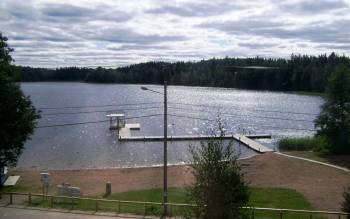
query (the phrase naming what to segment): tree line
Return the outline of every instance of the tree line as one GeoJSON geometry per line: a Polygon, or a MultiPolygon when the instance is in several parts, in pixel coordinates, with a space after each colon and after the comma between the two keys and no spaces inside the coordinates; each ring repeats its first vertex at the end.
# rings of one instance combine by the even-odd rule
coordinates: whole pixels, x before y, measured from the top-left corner
{"type": "Polygon", "coordinates": [[[135,64],[129,66],[116,68],[89,68],[69,67],[53,69],[38,68],[19,66],[15,66],[15,69],[17,81],[27,82],[42,81],[77,81],[95,83],[131,83],[154,84],[162,84],[164,80],[173,85],[209,86],[261,90],[290,91],[324,92],[326,87],[328,78],[333,71],[339,66],[344,65],[350,65],[350,58],[343,55],[339,55],[332,53],[328,55],[311,56],[307,55],[296,55],[292,54],[289,59],[279,58],[278,59],[257,57],[253,58],[230,58],[228,57],[220,59],[215,58],[193,62],[176,62],[172,63],[164,62],[150,62],[135,64]],[[264,66],[275,67],[272,69],[247,69],[239,68],[239,66],[264,66]]]}

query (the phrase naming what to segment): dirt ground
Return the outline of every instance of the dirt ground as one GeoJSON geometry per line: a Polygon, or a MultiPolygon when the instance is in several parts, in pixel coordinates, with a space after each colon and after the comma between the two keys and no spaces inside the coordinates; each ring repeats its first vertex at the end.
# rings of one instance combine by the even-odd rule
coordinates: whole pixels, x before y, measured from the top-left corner
{"type": "MultiPolygon", "coordinates": [[[[252,186],[265,187],[277,187],[294,189],[303,194],[311,203],[314,209],[320,210],[339,211],[342,199],[342,194],[346,186],[350,185],[350,173],[339,170],[329,167],[279,155],[274,153],[266,153],[244,160],[240,161],[246,179],[252,186]]],[[[150,188],[161,187],[163,182],[163,171],[162,167],[148,167],[144,168],[110,169],[74,170],[60,170],[50,171],[53,178],[52,185],[56,185],[68,181],[71,185],[80,187],[84,195],[91,196],[102,195],[105,190],[105,183],[109,180],[112,184],[112,192],[119,192],[150,188]]],[[[168,181],[169,187],[175,187],[189,185],[193,179],[189,166],[172,166],[168,168],[168,181]]],[[[35,188],[40,191],[40,179],[38,171],[16,171],[15,174],[22,175],[18,186],[35,188]]],[[[55,192],[56,188],[52,188],[50,192],[55,192]]]]}

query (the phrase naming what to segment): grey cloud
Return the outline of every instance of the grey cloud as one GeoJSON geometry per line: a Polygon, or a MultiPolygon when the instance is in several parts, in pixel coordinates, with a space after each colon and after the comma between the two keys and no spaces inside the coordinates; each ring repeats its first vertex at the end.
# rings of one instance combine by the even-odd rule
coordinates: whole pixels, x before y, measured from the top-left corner
{"type": "Polygon", "coordinates": [[[350,20],[346,19],[340,20],[335,20],[330,23],[312,23],[307,25],[301,26],[297,26],[277,21],[271,21],[259,19],[245,19],[247,20],[242,20],[222,22],[204,23],[198,26],[204,28],[209,28],[218,30],[234,35],[245,35],[262,36],[264,37],[296,40],[300,39],[305,40],[312,42],[346,43],[350,43],[350,20]]]}
{"type": "Polygon", "coordinates": [[[106,28],[99,30],[95,30],[87,31],[84,33],[84,37],[95,40],[112,42],[119,43],[123,43],[146,44],[155,44],[160,42],[175,41],[182,41],[188,39],[184,36],[178,35],[164,35],[166,36],[156,34],[146,35],[141,34],[134,31],[130,29],[109,27],[111,28],[106,28]]]}
{"type": "Polygon", "coordinates": [[[329,12],[333,10],[342,9],[348,8],[348,5],[342,0],[318,0],[314,1],[304,0],[305,1],[289,3],[291,2],[284,2],[280,4],[279,3],[279,8],[286,12],[296,13],[304,15],[305,14],[313,14],[318,13],[329,12]]]}
{"type": "Polygon", "coordinates": [[[87,22],[91,20],[92,21],[101,20],[117,22],[121,22],[129,20],[133,18],[132,14],[116,9],[112,8],[107,5],[101,4],[93,8],[79,7],[67,4],[45,4],[41,10],[42,14],[46,15],[46,20],[57,21],[62,21],[66,20],[87,22]]]}
{"type": "Polygon", "coordinates": [[[125,44],[118,47],[116,47],[110,46],[112,47],[107,47],[107,49],[116,51],[131,50],[146,50],[165,49],[169,49],[169,47],[167,46],[152,45],[136,44],[125,44]]]}
{"type": "Polygon", "coordinates": [[[324,48],[334,50],[334,49],[339,50],[337,49],[341,50],[345,50],[350,51],[350,45],[348,44],[321,44],[315,47],[320,48],[324,48]]]}
{"type": "Polygon", "coordinates": [[[216,15],[220,15],[229,11],[241,9],[245,8],[244,7],[243,5],[235,4],[224,2],[213,2],[211,3],[196,3],[186,4],[171,6],[165,6],[148,10],[147,12],[149,13],[156,14],[170,14],[187,17],[203,17],[216,15]]]}
{"type": "Polygon", "coordinates": [[[73,5],[63,4],[46,4],[41,10],[44,15],[55,17],[83,17],[87,16],[93,12],[93,10],[87,8],[74,6],[73,5]]]}
{"type": "MultiPolygon", "coordinates": [[[[0,2],[0,18],[3,19],[8,20],[8,21],[13,19],[20,20],[24,20],[28,21],[36,19],[37,13],[36,15],[36,10],[33,6],[32,4],[24,4],[23,1],[19,0],[14,0],[10,1],[4,1],[0,2]]],[[[27,1],[30,2],[30,0],[27,1]]]]}
{"type": "Polygon", "coordinates": [[[31,21],[39,19],[42,21],[53,22],[84,22],[100,20],[107,21],[119,22],[123,22],[132,19],[133,15],[124,11],[114,8],[107,6],[109,5],[100,4],[93,8],[84,7],[67,4],[47,3],[37,6],[33,4],[24,4],[20,2],[15,1],[13,2],[4,3],[3,7],[0,10],[1,14],[0,17],[3,17],[5,13],[9,19],[18,20],[16,21],[22,20],[26,21],[31,20],[31,21]]]}
{"type": "Polygon", "coordinates": [[[242,42],[243,43],[238,43],[238,46],[243,47],[251,48],[254,49],[258,49],[269,48],[274,47],[280,45],[276,43],[258,43],[242,42]]]}
{"type": "Polygon", "coordinates": [[[198,27],[215,29],[230,33],[241,33],[243,34],[251,32],[252,33],[270,29],[273,28],[278,28],[287,25],[283,23],[278,21],[273,21],[265,19],[250,18],[246,18],[246,19],[230,21],[221,22],[217,22],[203,23],[198,25],[198,27]]]}

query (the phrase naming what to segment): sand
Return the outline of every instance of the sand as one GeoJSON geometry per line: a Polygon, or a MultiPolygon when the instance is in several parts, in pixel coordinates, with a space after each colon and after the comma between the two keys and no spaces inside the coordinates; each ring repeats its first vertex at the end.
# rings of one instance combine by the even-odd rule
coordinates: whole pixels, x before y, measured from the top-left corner
{"type": "MultiPolygon", "coordinates": [[[[315,210],[320,210],[339,211],[341,201],[343,200],[342,195],[344,188],[350,184],[350,173],[305,161],[281,156],[271,152],[240,161],[242,166],[242,170],[245,174],[245,179],[249,182],[251,186],[266,187],[276,187],[293,189],[303,194],[308,199],[315,210]]],[[[103,195],[105,190],[105,185],[108,180],[112,183],[112,193],[152,188],[162,187],[163,183],[163,167],[145,167],[143,168],[105,169],[69,170],[61,170],[49,171],[52,176],[52,185],[54,186],[63,182],[68,182],[74,186],[80,187],[84,195],[89,196],[103,195]]],[[[168,169],[168,183],[169,187],[177,187],[190,185],[193,180],[190,167],[182,165],[180,166],[170,166],[168,169]]],[[[19,170],[12,173],[21,175],[19,185],[33,188],[36,192],[40,192],[40,182],[39,171],[19,170]]],[[[50,192],[55,192],[56,188],[52,188],[50,192]]]]}

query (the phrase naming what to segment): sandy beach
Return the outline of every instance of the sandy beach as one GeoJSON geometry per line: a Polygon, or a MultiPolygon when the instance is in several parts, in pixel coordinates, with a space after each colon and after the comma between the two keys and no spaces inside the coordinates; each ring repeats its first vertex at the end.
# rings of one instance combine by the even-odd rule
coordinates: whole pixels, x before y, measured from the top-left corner
{"type": "MultiPolygon", "coordinates": [[[[245,179],[249,182],[251,186],[264,187],[277,187],[294,189],[303,194],[310,202],[315,210],[332,210],[336,211],[340,210],[340,205],[344,188],[350,184],[350,173],[325,166],[292,158],[285,157],[274,153],[266,153],[251,158],[239,161],[242,166],[242,170],[245,174],[245,179]]],[[[58,170],[50,171],[53,180],[52,183],[51,193],[57,192],[55,186],[63,182],[68,182],[74,186],[80,187],[84,196],[90,196],[103,195],[105,188],[105,183],[109,180],[112,184],[112,189],[113,193],[134,190],[146,189],[149,188],[162,187],[163,179],[163,171],[162,167],[144,167],[140,168],[110,169],[63,170],[58,170]]],[[[177,187],[190,185],[193,180],[190,167],[185,165],[179,166],[170,166],[168,169],[168,179],[169,187],[177,187]]],[[[22,175],[18,185],[20,186],[33,188],[33,192],[40,192],[40,179],[39,175],[40,171],[18,170],[12,173],[22,175]]]]}

